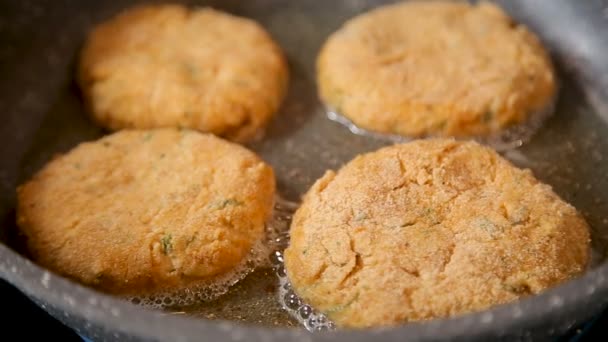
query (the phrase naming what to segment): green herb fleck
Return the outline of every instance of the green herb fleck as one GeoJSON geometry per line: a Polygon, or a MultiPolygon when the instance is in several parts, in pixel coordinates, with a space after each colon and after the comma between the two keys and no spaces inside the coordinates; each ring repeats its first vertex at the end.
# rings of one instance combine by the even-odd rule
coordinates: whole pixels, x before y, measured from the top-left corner
{"type": "Polygon", "coordinates": [[[183,63],[182,66],[187,74],[189,74],[191,77],[195,77],[198,73],[199,72],[198,68],[194,65],[190,63],[183,63]]]}
{"type": "Polygon", "coordinates": [[[488,123],[493,119],[494,115],[494,114],[491,110],[487,110],[484,114],[482,118],[482,119],[484,123],[488,123]]]}
{"type": "Polygon", "coordinates": [[[229,198],[229,199],[220,200],[213,203],[209,206],[215,209],[223,209],[229,206],[240,206],[244,204],[244,203],[233,198],[229,198]]]}
{"type": "Polygon", "coordinates": [[[104,272],[100,272],[96,274],[95,275],[93,282],[96,284],[100,284],[103,280],[105,277],[105,276],[104,272]]]}
{"type": "Polygon", "coordinates": [[[439,121],[435,126],[437,130],[441,130],[445,129],[446,125],[447,125],[447,121],[445,120],[441,120],[443,121],[439,121]]]}
{"type": "Polygon", "coordinates": [[[308,251],[308,249],[304,249],[301,253],[302,255],[306,255],[308,251]]]}
{"type": "Polygon", "coordinates": [[[172,252],[173,248],[172,241],[172,235],[170,234],[165,234],[161,239],[161,243],[162,251],[164,255],[167,255],[172,252]]]}
{"type": "Polygon", "coordinates": [[[81,164],[80,163],[76,163],[72,166],[74,166],[74,168],[79,169],[81,169],[81,164]]]}
{"type": "Polygon", "coordinates": [[[152,138],[153,134],[152,132],[149,132],[145,134],[142,139],[145,143],[146,142],[150,140],[152,138]]]}
{"type": "Polygon", "coordinates": [[[429,207],[422,209],[421,216],[422,216],[430,221],[430,223],[434,225],[438,224],[442,221],[441,220],[440,216],[436,211],[429,207]]]}
{"type": "Polygon", "coordinates": [[[514,224],[520,224],[524,222],[528,219],[529,215],[529,210],[526,206],[522,206],[517,209],[509,218],[511,223],[514,224]]]}
{"type": "Polygon", "coordinates": [[[353,219],[355,222],[362,221],[368,218],[368,215],[366,213],[362,212],[358,212],[353,218],[353,219]]]}
{"type": "Polygon", "coordinates": [[[506,284],[508,283],[503,284],[503,288],[507,291],[520,295],[532,293],[529,285],[525,283],[521,282],[523,283],[510,284],[506,284]]]}
{"type": "Polygon", "coordinates": [[[502,229],[493,222],[487,218],[483,217],[481,218],[476,219],[475,224],[477,227],[485,231],[494,238],[497,234],[501,232],[502,229]]]}

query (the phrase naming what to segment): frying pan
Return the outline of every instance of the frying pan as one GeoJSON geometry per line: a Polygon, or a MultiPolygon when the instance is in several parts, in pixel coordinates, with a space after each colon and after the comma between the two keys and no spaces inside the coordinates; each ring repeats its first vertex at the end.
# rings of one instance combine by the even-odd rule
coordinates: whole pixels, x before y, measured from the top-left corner
{"type": "MultiPolygon", "coordinates": [[[[556,112],[533,138],[518,149],[506,152],[505,156],[520,166],[531,168],[540,179],[552,185],[561,196],[579,209],[592,227],[594,262],[585,275],[541,294],[483,312],[384,329],[360,331],[342,331],[312,334],[300,328],[271,327],[225,320],[209,320],[151,310],[91,290],[47,271],[30,261],[22,248],[14,222],[15,187],[29,177],[56,153],[63,152],[82,141],[95,139],[105,133],[88,120],[73,78],[78,53],[87,31],[94,25],[133,3],[126,1],[19,1],[1,0],[0,5],[0,100],[3,115],[0,127],[0,241],[0,276],[17,287],[44,309],[81,334],[96,340],[138,341],[143,340],[187,341],[195,340],[302,341],[426,340],[549,339],[592,317],[608,305],[608,265],[604,259],[608,236],[608,157],[608,63],[608,0],[524,0],[498,1],[511,15],[537,32],[550,51],[557,67],[561,88],[556,112]]],[[[188,2],[193,5],[208,5],[258,20],[272,33],[286,52],[290,65],[292,78],[287,99],[263,140],[249,145],[274,166],[281,195],[296,201],[325,169],[338,167],[358,153],[372,150],[389,143],[381,139],[354,135],[341,125],[328,120],[316,96],[314,81],[314,59],[325,37],[348,18],[384,2],[368,0],[321,1],[309,0],[271,0],[241,1],[188,2]]]]}

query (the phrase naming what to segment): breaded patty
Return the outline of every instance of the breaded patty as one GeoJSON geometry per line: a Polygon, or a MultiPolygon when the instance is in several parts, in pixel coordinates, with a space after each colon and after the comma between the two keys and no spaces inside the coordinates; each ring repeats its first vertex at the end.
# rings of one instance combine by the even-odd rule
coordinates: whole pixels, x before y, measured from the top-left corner
{"type": "Polygon", "coordinates": [[[287,87],[288,70],[282,52],[266,31],[254,21],[207,8],[189,9],[180,5],[148,5],[129,9],[95,28],[89,36],[82,53],[79,72],[79,81],[95,120],[102,125],[112,130],[132,128],[183,127],[211,133],[239,142],[251,139],[262,130],[279,106],[287,87]]]}
{"type": "Polygon", "coordinates": [[[135,131],[125,130],[95,141],[81,144],[69,152],[54,159],[18,190],[18,224],[26,237],[33,259],[45,267],[86,284],[108,292],[120,294],[139,294],[183,288],[229,272],[247,256],[253,244],[263,237],[265,223],[272,211],[275,183],[272,169],[251,151],[213,136],[188,130],[160,129],[135,131]]]}
{"type": "Polygon", "coordinates": [[[410,136],[481,136],[497,135],[505,128],[524,123],[533,116],[538,117],[550,107],[556,94],[556,82],[551,62],[536,36],[524,26],[515,23],[496,5],[485,3],[474,5],[463,2],[437,1],[418,2],[414,1],[385,6],[351,19],[328,39],[321,51],[317,62],[320,96],[327,104],[362,128],[375,131],[410,136]]]}
{"type": "Polygon", "coordinates": [[[285,253],[285,267],[293,288],[299,296],[343,327],[364,327],[383,326],[450,316],[483,309],[542,291],[580,274],[586,267],[589,259],[590,237],[587,224],[574,208],[560,199],[550,187],[537,181],[530,171],[518,169],[493,151],[476,143],[437,139],[391,146],[355,158],[336,173],[329,171],[312,186],[294,217],[290,230],[291,242],[285,253]]]}

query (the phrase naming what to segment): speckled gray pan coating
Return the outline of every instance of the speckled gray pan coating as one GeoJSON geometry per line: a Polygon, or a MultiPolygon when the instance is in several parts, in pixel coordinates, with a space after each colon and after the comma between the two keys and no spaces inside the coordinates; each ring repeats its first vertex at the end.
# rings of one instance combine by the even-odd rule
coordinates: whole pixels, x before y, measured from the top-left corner
{"type": "MultiPolygon", "coordinates": [[[[9,243],[10,247],[0,244],[0,276],[14,284],[62,321],[96,340],[142,340],[195,341],[204,336],[209,340],[283,341],[288,340],[314,341],[421,340],[439,339],[466,340],[500,338],[507,340],[555,336],[598,312],[608,303],[608,265],[600,261],[583,277],[536,297],[481,313],[448,320],[440,320],[381,331],[310,335],[302,329],[269,328],[262,326],[248,327],[152,312],[81,287],[44,271],[14,251],[19,244],[9,243]]],[[[79,142],[100,136],[103,132],[88,120],[77,91],[72,83],[77,53],[89,28],[133,2],[88,2],[27,0],[7,2],[2,5],[0,36],[0,103],[3,110],[3,123],[0,127],[0,210],[3,224],[0,237],[7,242],[15,233],[10,228],[14,219],[15,187],[43,165],[53,154],[67,150],[79,142]]],[[[603,252],[608,231],[608,167],[608,103],[608,64],[604,61],[608,51],[608,21],[605,17],[608,1],[537,0],[500,0],[507,11],[537,32],[553,54],[562,86],[556,113],[527,145],[506,155],[518,165],[532,168],[539,179],[554,186],[555,191],[584,214],[591,227],[595,251],[603,252]]],[[[279,193],[296,200],[328,167],[334,169],[356,154],[378,148],[387,142],[353,134],[340,125],[327,120],[314,89],[314,59],[325,37],[347,19],[380,3],[376,1],[261,0],[257,1],[220,0],[188,2],[214,5],[226,11],[256,19],[268,29],[285,51],[289,61],[293,80],[285,103],[270,126],[265,140],[252,146],[276,170],[279,193]]],[[[273,295],[258,300],[276,303],[273,295]]]]}

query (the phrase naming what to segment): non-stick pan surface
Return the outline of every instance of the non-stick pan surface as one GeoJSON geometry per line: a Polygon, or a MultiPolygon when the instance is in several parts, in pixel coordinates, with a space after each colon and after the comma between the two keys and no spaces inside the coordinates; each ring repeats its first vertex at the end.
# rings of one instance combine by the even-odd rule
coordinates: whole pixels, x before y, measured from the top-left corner
{"type": "MultiPolygon", "coordinates": [[[[0,130],[0,240],[0,275],[19,288],[44,308],[82,334],[97,340],[165,340],[169,341],[216,340],[280,341],[297,339],[338,341],[444,339],[462,340],[496,338],[514,339],[549,338],[594,315],[608,304],[608,266],[605,262],[608,235],[608,59],[608,1],[526,0],[499,1],[516,19],[532,27],[541,37],[551,51],[558,70],[561,86],[556,112],[529,143],[504,155],[519,166],[531,168],[538,178],[552,185],[557,192],[581,211],[593,228],[594,265],[584,276],[540,295],[484,312],[451,319],[411,324],[391,329],[310,334],[302,329],[218,321],[151,311],[88,289],[41,269],[23,256],[14,224],[15,189],[55,154],[66,151],[81,141],[95,139],[105,133],[89,121],[73,80],[75,63],[86,32],[95,24],[133,3],[126,1],[19,1],[1,0],[0,5],[0,105],[2,111],[0,130]]],[[[314,80],[314,59],[324,39],[349,17],[385,2],[369,0],[268,0],[230,1],[189,1],[197,5],[209,5],[258,20],[271,32],[287,53],[292,76],[288,98],[262,141],[250,145],[275,167],[281,196],[295,201],[327,168],[335,169],[358,153],[373,150],[390,142],[352,134],[344,127],[327,119],[317,98],[314,80]]]]}

